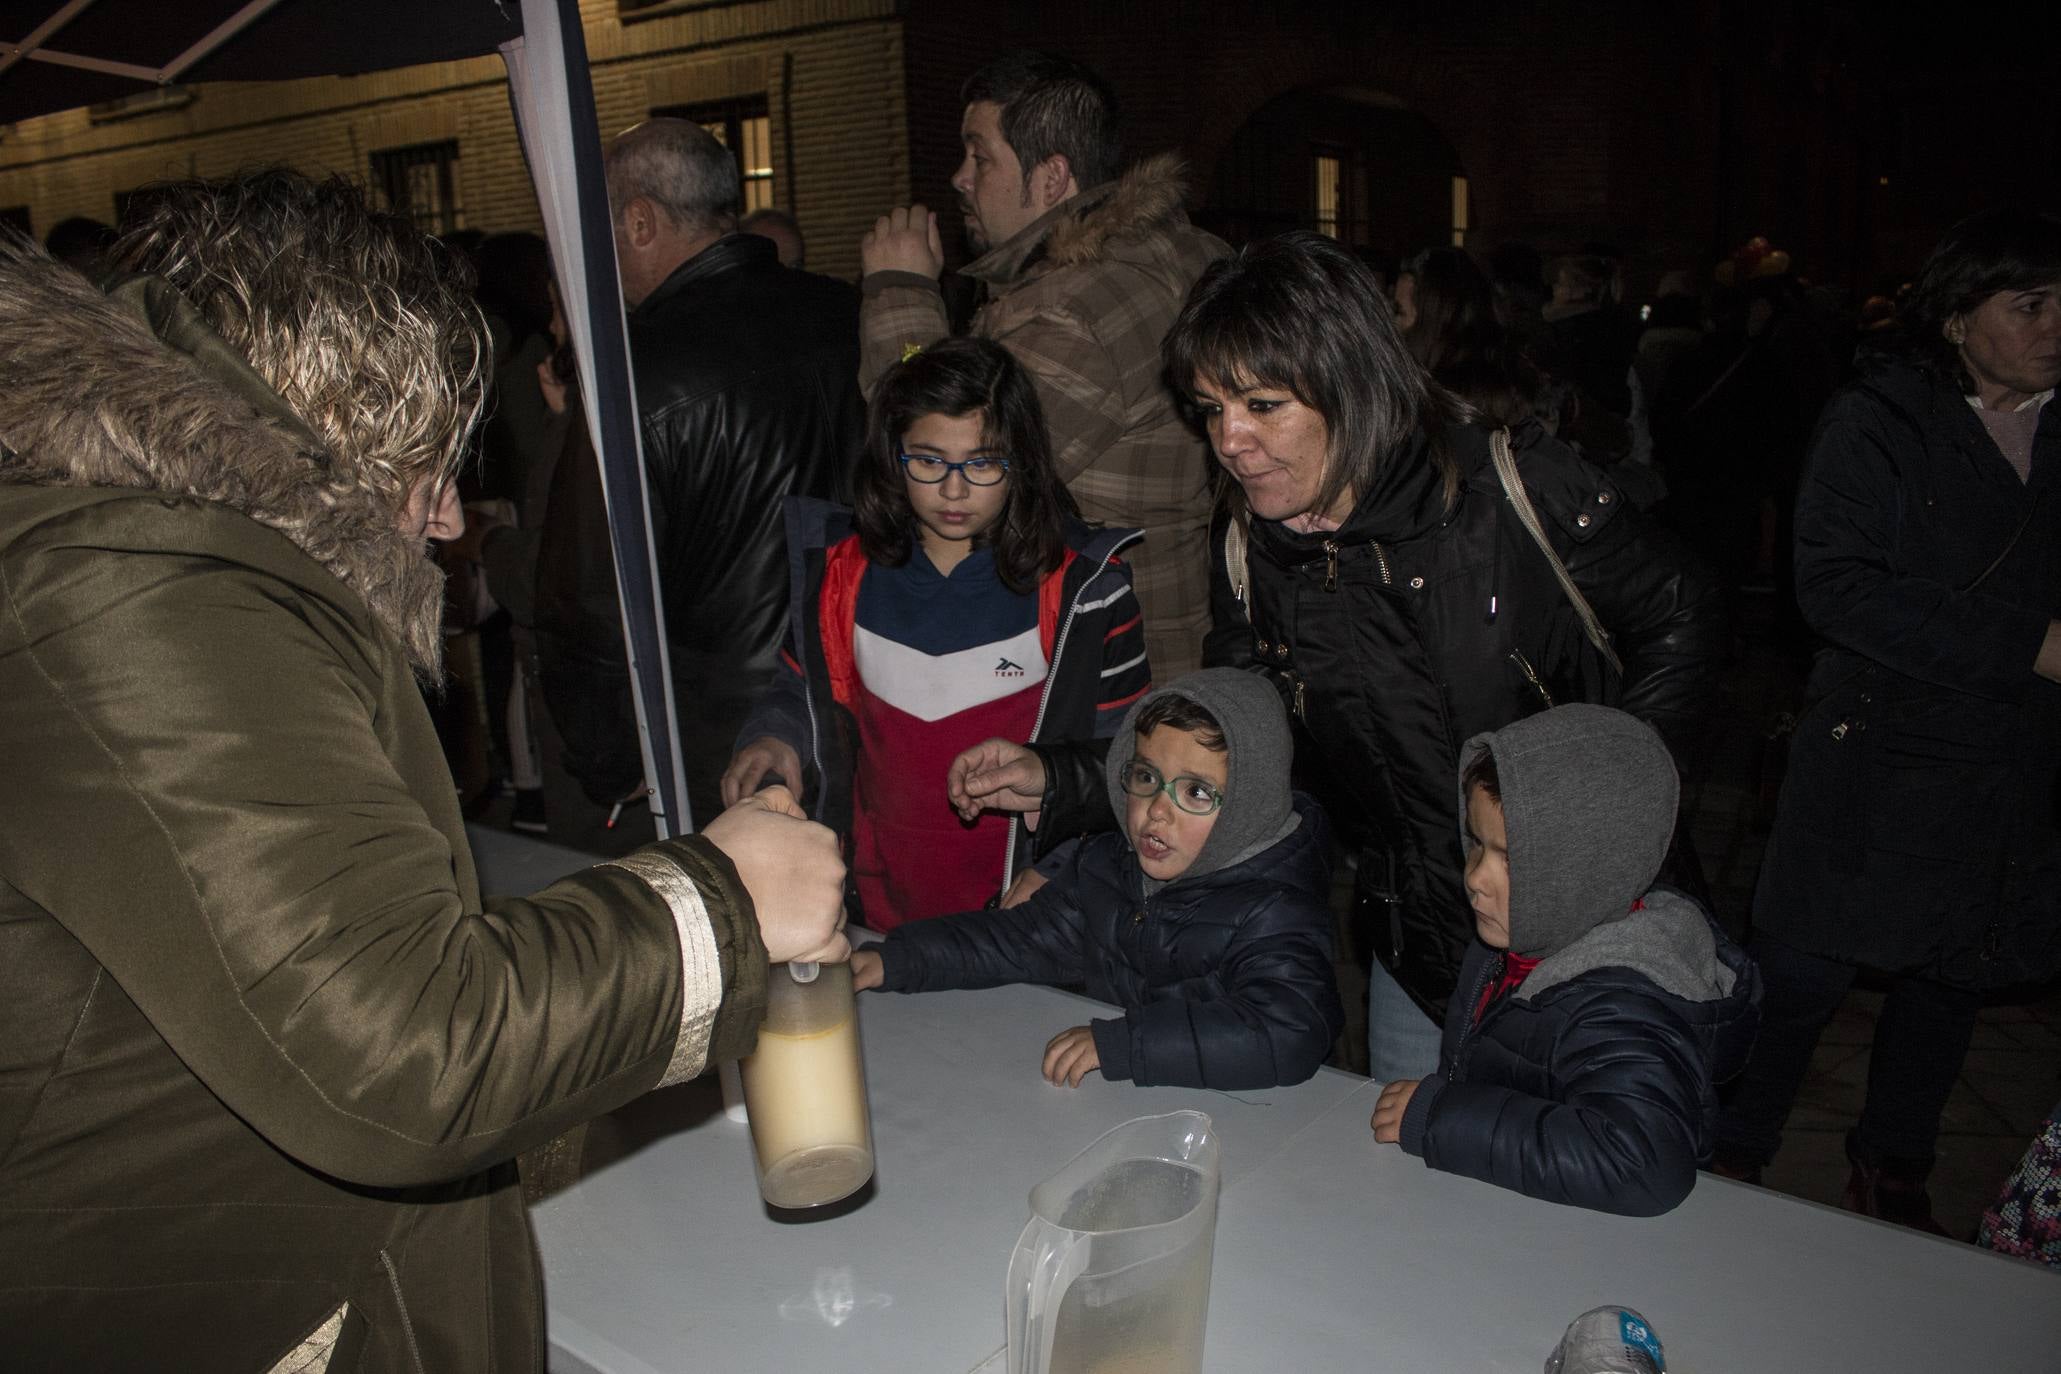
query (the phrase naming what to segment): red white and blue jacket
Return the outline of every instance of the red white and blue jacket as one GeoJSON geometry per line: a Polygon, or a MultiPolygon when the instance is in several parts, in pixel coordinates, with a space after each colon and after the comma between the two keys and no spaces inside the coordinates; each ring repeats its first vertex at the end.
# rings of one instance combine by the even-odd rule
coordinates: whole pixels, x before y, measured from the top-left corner
{"type": "Polygon", "coordinates": [[[876,569],[867,562],[845,507],[803,497],[786,505],[792,608],[790,632],[776,677],[739,732],[738,748],[766,735],[795,747],[806,772],[804,801],[813,816],[845,836],[855,918],[886,930],[911,916],[966,910],[965,894],[994,892],[1028,859],[1028,841],[1012,817],[984,816],[963,845],[945,795],[945,769],[955,752],[992,735],[1049,741],[1109,736],[1128,706],[1151,686],[1139,610],[1119,549],[1141,537],[1136,531],[1095,529],[1069,520],[1064,561],[1035,590],[1035,620],[1016,624],[1003,603],[1023,604],[998,589],[959,589],[936,600],[977,623],[941,623],[912,608],[902,587],[889,597],[884,583],[862,598],[867,573],[900,579],[909,569],[876,569]],[[930,844],[898,814],[934,790],[936,813],[916,820],[941,834],[930,844]],[[862,772],[889,801],[860,814],[862,772]],[[980,663],[974,673],[939,662],[946,655],[980,663]],[[1020,680],[1041,662],[1048,665],[1039,684],[1025,676],[1020,680]],[[935,697],[939,680],[951,683],[947,701],[935,697]],[[942,733],[925,722],[950,721],[942,733]]]}

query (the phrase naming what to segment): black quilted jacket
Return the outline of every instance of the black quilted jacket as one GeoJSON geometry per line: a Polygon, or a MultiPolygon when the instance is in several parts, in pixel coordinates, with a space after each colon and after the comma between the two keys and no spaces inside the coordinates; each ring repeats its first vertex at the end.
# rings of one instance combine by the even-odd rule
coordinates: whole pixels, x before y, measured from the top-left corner
{"type": "Polygon", "coordinates": [[[1104,1077],[1149,1084],[1247,1090],[1305,1081],[1322,1065],[1343,1022],[1332,964],[1332,920],[1327,906],[1330,837],[1321,811],[1309,797],[1296,796],[1300,824],[1292,834],[1248,861],[1190,880],[1176,880],[1145,899],[1135,855],[1122,835],[1107,832],[1084,839],[1061,874],[1017,907],[914,922],[898,927],[881,946],[885,990],[907,992],[996,986],[1021,982],[1083,987],[1090,997],[1123,1007],[1123,1016],[1090,1021],[1104,1077]]]}
{"type": "MultiPolygon", "coordinates": [[[[1298,535],[1277,522],[1252,520],[1245,600],[1235,598],[1221,537],[1215,542],[1214,620],[1204,662],[1266,671],[1280,684],[1305,746],[1299,753],[1348,843],[1362,851],[1361,892],[1392,897],[1377,930],[1377,954],[1424,1011],[1440,1023],[1474,927],[1464,890],[1452,784],[1463,742],[1555,704],[1582,701],[1614,705],[1658,728],[1680,760],[1716,690],[1729,642],[1718,583],[1678,539],[1633,509],[1605,474],[1528,422],[1512,435],[1520,475],[1551,541],[1612,638],[1625,670],[1620,679],[1591,645],[1549,566],[1505,499],[1490,457],[1490,430],[1462,425],[1448,434],[1463,484],[1450,510],[1423,442],[1383,464],[1375,486],[1334,534],[1298,535]]],[[[1038,837],[1042,845],[1109,823],[1098,771],[1081,746],[1044,746],[1049,792],[1038,837]]]]}
{"type": "Polygon", "coordinates": [[[1503,968],[1502,954],[1474,940],[1447,1018],[1438,1074],[1419,1083],[1402,1124],[1401,1145],[1434,1168],[1481,1179],[1540,1199],[1625,1215],[1657,1215],[1672,1209],[1692,1190],[1698,1165],[1711,1154],[1717,1109],[1715,1087],[1743,1069],[1758,1027],[1759,976],[1748,956],[1713,927],[1719,957],[1735,978],[1727,995],[1700,1002],[1677,996],[1631,968],[1601,968],[1546,989],[1519,989],[1491,1006],[1478,1026],[1472,1023],[1473,1007],[1503,968]]]}

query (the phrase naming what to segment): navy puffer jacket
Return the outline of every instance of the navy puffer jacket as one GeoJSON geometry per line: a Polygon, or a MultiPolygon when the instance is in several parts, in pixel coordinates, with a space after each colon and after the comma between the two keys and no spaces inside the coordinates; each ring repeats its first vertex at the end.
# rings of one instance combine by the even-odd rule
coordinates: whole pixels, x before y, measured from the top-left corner
{"type": "Polygon", "coordinates": [[[884,990],[908,992],[990,987],[1021,982],[1084,987],[1088,996],[1123,1007],[1124,1015],[1090,1022],[1104,1077],[1152,1085],[1250,1089],[1304,1082],[1322,1065],[1343,1023],[1332,962],[1328,826],[1316,802],[1298,793],[1294,805],[1301,822],[1290,835],[1253,857],[1217,872],[1173,881],[1147,899],[1135,855],[1120,833],[1100,833],[1081,842],[1063,871],[1020,906],[901,925],[881,946],[884,990]]]}
{"type": "Polygon", "coordinates": [[[1698,1166],[1711,1155],[1717,1107],[1714,1086],[1743,1069],[1758,1026],[1759,975],[1747,955],[1712,927],[1717,956],[1734,976],[1729,994],[1696,1002],[1665,991],[1643,974],[1622,966],[1597,969],[1534,994],[1525,986],[1491,1006],[1478,1027],[1471,1016],[1485,988],[1502,972],[1502,953],[1474,942],[1448,1013],[1439,1075],[1421,1082],[1405,1119],[1400,1144],[1432,1167],[1504,1186],[1533,1197],[1622,1215],[1659,1215],[1678,1205],[1692,1189],[1698,1166]]]}
{"type": "MultiPolygon", "coordinates": [[[[1759,976],[1751,960],[1719,932],[1703,908],[1679,892],[1652,884],[1673,832],[1680,786],[1666,747],[1654,729],[1618,710],[1577,702],[1532,716],[1467,742],[1459,775],[1485,750],[1494,760],[1503,836],[1467,834],[1481,866],[1468,877],[1481,931],[1494,935],[1499,914],[1510,954],[1537,961],[1520,984],[1476,1015],[1484,995],[1504,973],[1504,953],[1478,938],[1470,943],[1448,1010],[1438,1071],[1418,1084],[1401,1123],[1399,1143],[1431,1167],[1484,1180],[1540,1199],[1628,1215],[1657,1215],[1677,1205],[1693,1187],[1697,1165],[1711,1153],[1717,1106],[1714,1086],[1743,1068],[1758,1026],[1759,976]]],[[[1466,815],[1465,783],[1455,798],[1466,815]]]]}

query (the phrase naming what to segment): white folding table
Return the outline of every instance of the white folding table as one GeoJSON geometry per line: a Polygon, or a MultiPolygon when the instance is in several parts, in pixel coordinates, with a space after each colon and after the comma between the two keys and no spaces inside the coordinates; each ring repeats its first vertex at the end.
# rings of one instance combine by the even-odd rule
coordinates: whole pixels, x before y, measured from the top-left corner
{"type": "MultiPolygon", "coordinates": [[[[655,1094],[596,1124],[589,1151],[600,1167],[532,1212],[544,1268],[555,1374],[834,1370],[842,1374],[1001,1371],[1004,1272],[1033,1187],[1105,1129],[1131,1117],[1191,1107],[1211,1114],[1221,1139],[1224,1174],[1205,1367],[1224,1374],[1279,1370],[1536,1373],[1567,1323],[1588,1307],[1617,1302],[1640,1309],[1661,1336],[1676,1374],[1748,1374],[1976,1370],[1989,1374],[2052,1374],[2061,1367],[2061,1273],[1709,1176],[1667,1217],[1629,1220],[1545,1203],[1432,1170],[1392,1146],[1376,1146],[1367,1127],[1378,1085],[1329,1069],[1298,1087],[1243,1093],[1141,1088],[1092,1076],[1077,1090],[1050,1087],[1037,1072],[1044,1043],[1059,1030],[1104,1013],[1096,1004],[1053,990],[1020,986],[974,993],[862,994],[860,1005],[877,1159],[875,1185],[816,1220],[777,1219],[758,1201],[746,1128],[726,1120],[708,1080],[655,1094]]],[[[483,831],[475,842],[491,890],[528,890],[581,860],[483,831]]]]}

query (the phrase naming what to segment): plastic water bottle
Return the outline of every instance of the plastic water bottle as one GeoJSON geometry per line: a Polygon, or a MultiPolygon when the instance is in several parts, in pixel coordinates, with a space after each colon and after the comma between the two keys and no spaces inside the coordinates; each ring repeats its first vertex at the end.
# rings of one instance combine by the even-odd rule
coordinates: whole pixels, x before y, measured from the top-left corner
{"type": "Polygon", "coordinates": [[[1606,1305],[1586,1311],[1570,1325],[1544,1367],[1544,1374],[1665,1374],[1666,1368],[1661,1342],[1643,1316],[1633,1309],[1606,1305]]]}

